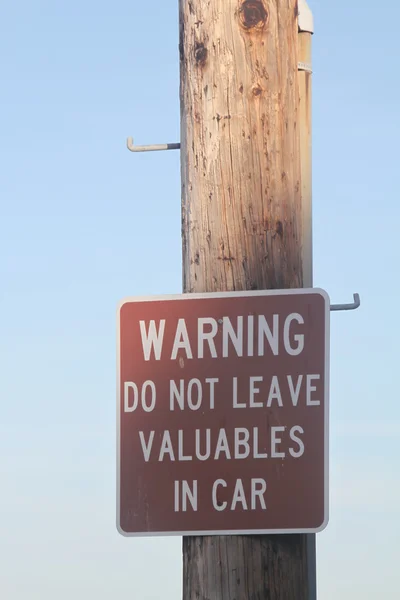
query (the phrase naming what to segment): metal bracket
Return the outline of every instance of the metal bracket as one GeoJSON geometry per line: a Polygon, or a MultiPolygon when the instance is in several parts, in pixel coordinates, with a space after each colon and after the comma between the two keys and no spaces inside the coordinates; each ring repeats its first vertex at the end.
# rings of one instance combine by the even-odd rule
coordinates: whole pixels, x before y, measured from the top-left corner
{"type": "Polygon", "coordinates": [[[311,64],[303,62],[299,62],[298,65],[298,70],[300,71],[304,71],[312,74],[313,73],[312,66],[311,64]]]}
{"type": "Polygon", "coordinates": [[[132,152],[145,152],[154,151],[175,150],[180,149],[180,143],[161,144],[157,145],[135,146],[132,136],[127,139],[127,148],[132,152]]]}
{"type": "Polygon", "coordinates": [[[350,304],[343,304],[331,305],[330,308],[331,311],[346,311],[355,310],[359,308],[361,304],[360,298],[359,294],[353,294],[354,302],[350,304]]]}
{"type": "Polygon", "coordinates": [[[298,28],[300,32],[307,32],[313,34],[314,32],[314,23],[313,16],[312,12],[307,3],[307,0],[299,0],[298,5],[298,28]]]}

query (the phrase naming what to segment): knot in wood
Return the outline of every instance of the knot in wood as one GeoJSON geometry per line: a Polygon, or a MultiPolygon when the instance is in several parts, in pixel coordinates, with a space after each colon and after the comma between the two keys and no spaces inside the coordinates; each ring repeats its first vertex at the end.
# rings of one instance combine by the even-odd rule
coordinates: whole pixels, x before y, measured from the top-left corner
{"type": "Polygon", "coordinates": [[[281,239],[283,236],[283,225],[281,221],[279,219],[276,223],[276,232],[281,239]]]}
{"type": "Polygon", "coordinates": [[[197,42],[195,45],[194,51],[194,55],[196,63],[199,66],[204,66],[207,60],[208,52],[208,51],[204,44],[202,43],[197,42]]]}
{"type": "Polygon", "coordinates": [[[266,23],[268,18],[268,14],[261,0],[245,0],[242,4],[240,8],[240,18],[243,26],[247,29],[258,28],[260,29],[264,27],[266,23]]]}

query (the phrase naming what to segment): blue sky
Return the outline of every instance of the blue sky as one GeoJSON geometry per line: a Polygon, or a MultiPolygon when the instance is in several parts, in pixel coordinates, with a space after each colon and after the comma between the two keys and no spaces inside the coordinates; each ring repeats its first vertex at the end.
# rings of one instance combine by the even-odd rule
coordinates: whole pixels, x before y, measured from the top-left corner
{"type": "MultiPolygon", "coordinates": [[[[127,296],[181,292],[180,195],[179,153],[175,152],[133,155],[126,150],[125,138],[132,134],[138,143],[179,141],[178,1],[133,2],[16,0],[0,8],[1,101],[0,236],[0,349],[2,369],[0,380],[1,417],[0,422],[0,591],[5,600],[40,600],[80,598],[154,600],[177,600],[181,593],[180,539],[123,539],[115,529],[115,309],[120,299],[127,296]]],[[[320,599],[397,599],[398,542],[400,530],[398,351],[399,240],[398,143],[400,128],[398,66],[400,5],[392,0],[385,3],[385,10],[366,0],[309,1],[315,17],[314,56],[314,284],[327,290],[333,302],[348,302],[355,291],[361,293],[362,307],[358,312],[332,314],[331,375],[331,519],[327,530],[318,536],[318,571],[320,599]]]]}

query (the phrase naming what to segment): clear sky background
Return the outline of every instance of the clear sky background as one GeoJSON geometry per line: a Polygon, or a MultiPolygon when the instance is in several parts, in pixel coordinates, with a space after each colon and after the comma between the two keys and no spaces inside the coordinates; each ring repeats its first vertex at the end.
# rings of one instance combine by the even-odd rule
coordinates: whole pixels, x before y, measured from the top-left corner
{"type": "MultiPolygon", "coordinates": [[[[0,120],[0,356],[0,596],[5,600],[64,600],[88,598],[126,600],[178,600],[181,596],[181,539],[124,539],[115,531],[115,312],[118,301],[125,296],[181,292],[179,152],[132,155],[125,147],[126,136],[133,135],[137,143],[179,141],[178,1],[158,0],[152,2],[88,0],[12,0],[0,8],[1,103],[0,120]]],[[[309,0],[317,22],[314,43],[314,213],[315,285],[327,289],[333,302],[351,302],[353,292],[360,292],[363,306],[358,312],[332,314],[331,461],[331,519],[327,530],[318,536],[319,599],[328,600],[397,600],[400,526],[399,441],[400,430],[398,297],[400,292],[399,207],[399,3],[392,0],[379,5],[371,0],[309,0]]]]}

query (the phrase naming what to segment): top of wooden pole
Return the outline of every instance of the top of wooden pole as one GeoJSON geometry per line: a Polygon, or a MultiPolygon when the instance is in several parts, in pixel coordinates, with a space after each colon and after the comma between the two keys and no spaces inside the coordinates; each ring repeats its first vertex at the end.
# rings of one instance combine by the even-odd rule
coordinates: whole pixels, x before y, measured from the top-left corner
{"type": "Polygon", "coordinates": [[[299,12],[298,19],[298,23],[299,31],[302,32],[314,33],[314,24],[313,15],[311,10],[308,5],[306,0],[299,0],[298,5],[299,12]]]}

